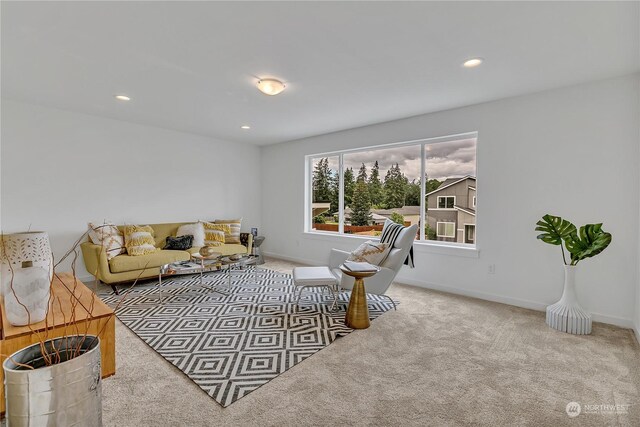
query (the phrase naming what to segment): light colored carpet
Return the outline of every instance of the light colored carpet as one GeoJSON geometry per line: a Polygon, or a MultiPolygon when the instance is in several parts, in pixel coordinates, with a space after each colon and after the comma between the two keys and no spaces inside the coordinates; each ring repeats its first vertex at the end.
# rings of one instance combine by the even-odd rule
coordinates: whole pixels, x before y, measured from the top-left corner
{"type": "MultiPolygon", "coordinates": [[[[151,349],[118,321],[117,326],[117,374],[103,381],[103,418],[105,426],[277,426],[356,425],[389,426],[405,425],[438,426],[474,425],[507,426],[575,426],[640,425],[640,348],[631,331],[595,323],[592,335],[580,337],[557,332],[545,326],[543,313],[418,288],[395,284],[388,293],[402,302],[397,311],[391,310],[372,323],[370,329],[352,332],[227,408],[220,406],[187,377],[151,349]],[[564,409],[571,400],[590,405],[631,405],[627,414],[582,414],[574,419],[568,417],[564,409]]],[[[266,267],[288,273],[296,264],[269,259],[266,267]]]]}

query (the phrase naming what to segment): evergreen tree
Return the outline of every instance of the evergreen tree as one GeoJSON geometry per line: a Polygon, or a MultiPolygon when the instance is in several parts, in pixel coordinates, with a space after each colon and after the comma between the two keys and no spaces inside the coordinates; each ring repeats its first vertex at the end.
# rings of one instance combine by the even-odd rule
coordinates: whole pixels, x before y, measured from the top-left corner
{"type": "Polygon", "coordinates": [[[330,186],[331,174],[328,164],[328,158],[321,158],[314,168],[312,184],[313,186],[313,202],[329,202],[331,190],[330,186]]]}
{"type": "Polygon", "coordinates": [[[344,171],[344,207],[351,206],[354,191],[355,183],[353,168],[349,168],[344,171]]]}
{"type": "Polygon", "coordinates": [[[355,185],[351,207],[352,211],[351,218],[351,225],[360,226],[368,225],[371,216],[370,213],[371,204],[367,185],[365,181],[359,179],[355,185]]]}
{"type": "Polygon", "coordinates": [[[384,204],[387,209],[398,208],[402,207],[405,201],[406,183],[407,179],[401,172],[398,164],[396,164],[391,166],[386,175],[383,188],[384,200],[384,204]]]}
{"type": "Polygon", "coordinates": [[[405,196],[405,205],[410,206],[420,206],[420,199],[421,185],[420,180],[413,180],[406,185],[405,196]]]}
{"type": "Polygon", "coordinates": [[[367,174],[366,167],[364,163],[362,163],[361,167],[360,167],[357,179],[357,182],[361,182],[360,181],[367,183],[367,174]]]}
{"type": "Polygon", "coordinates": [[[339,178],[337,174],[332,174],[330,182],[330,213],[332,214],[338,212],[339,208],[339,178]]]}
{"type": "Polygon", "coordinates": [[[372,169],[368,184],[369,191],[371,203],[374,207],[382,206],[383,202],[383,193],[382,184],[379,177],[379,165],[377,160],[372,169]]]}

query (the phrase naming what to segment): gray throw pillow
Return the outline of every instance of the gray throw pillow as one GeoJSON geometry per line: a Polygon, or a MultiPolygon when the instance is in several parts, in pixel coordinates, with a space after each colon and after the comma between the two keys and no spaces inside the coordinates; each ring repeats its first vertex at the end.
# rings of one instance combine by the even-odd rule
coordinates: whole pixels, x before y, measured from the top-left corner
{"type": "Polygon", "coordinates": [[[193,243],[194,235],[184,235],[183,236],[175,237],[169,236],[166,238],[166,242],[164,250],[186,250],[191,248],[193,243]]]}

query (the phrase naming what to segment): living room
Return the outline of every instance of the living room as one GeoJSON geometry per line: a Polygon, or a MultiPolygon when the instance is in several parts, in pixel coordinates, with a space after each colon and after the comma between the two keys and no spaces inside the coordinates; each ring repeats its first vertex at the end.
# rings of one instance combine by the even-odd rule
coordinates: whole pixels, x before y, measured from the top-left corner
{"type": "Polygon", "coordinates": [[[10,425],[443,425],[640,425],[640,2],[20,2],[2,1],[1,112],[2,349],[3,374],[2,421],[10,425]],[[18,392],[28,374],[60,369],[93,354],[99,375],[71,401],[62,381],[46,391],[18,392]],[[74,335],[83,341],[69,361],[57,360],[56,338],[74,335]],[[13,257],[12,247],[33,248],[36,237],[44,260],[13,257]],[[46,276],[45,298],[26,285],[29,272],[46,276]],[[40,349],[47,366],[29,366],[24,348],[40,349]]]}

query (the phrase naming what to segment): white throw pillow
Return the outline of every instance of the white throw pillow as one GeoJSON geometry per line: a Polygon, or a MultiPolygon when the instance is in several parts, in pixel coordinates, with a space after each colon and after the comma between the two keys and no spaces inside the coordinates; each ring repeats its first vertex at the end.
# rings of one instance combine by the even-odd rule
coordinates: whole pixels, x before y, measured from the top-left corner
{"type": "Polygon", "coordinates": [[[106,254],[108,260],[109,260],[116,256],[125,252],[124,237],[114,224],[106,222],[102,224],[88,223],[89,230],[88,234],[91,242],[97,245],[101,245],[106,254]]]}
{"type": "Polygon", "coordinates": [[[187,235],[193,235],[193,240],[192,247],[201,247],[205,245],[205,233],[204,228],[202,223],[194,223],[180,226],[177,231],[176,237],[187,235]]]}
{"type": "Polygon", "coordinates": [[[371,241],[367,241],[359,246],[356,250],[351,253],[347,260],[350,261],[363,262],[367,262],[374,265],[379,265],[387,256],[390,250],[390,247],[388,243],[383,243],[371,241]]]}

